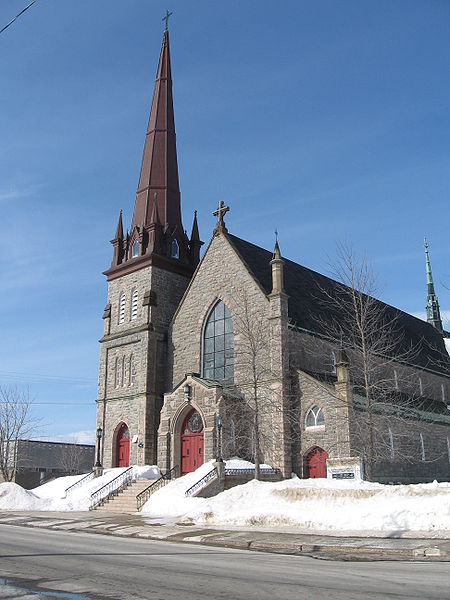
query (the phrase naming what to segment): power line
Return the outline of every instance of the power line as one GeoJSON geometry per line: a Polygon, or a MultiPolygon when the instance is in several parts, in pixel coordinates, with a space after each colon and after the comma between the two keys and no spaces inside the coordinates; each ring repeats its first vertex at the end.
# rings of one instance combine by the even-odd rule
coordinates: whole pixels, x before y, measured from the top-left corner
{"type": "Polygon", "coordinates": [[[23,9],[6,25],[0,30],[0,34],[2,33],[10,26],[24,13],[38,0],[33,0],[23,9]]]}

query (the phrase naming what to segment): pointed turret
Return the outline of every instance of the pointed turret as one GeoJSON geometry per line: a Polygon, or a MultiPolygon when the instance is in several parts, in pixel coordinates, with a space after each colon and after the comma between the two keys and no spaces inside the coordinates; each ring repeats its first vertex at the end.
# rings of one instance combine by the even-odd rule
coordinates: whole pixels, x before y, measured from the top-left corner
{"type": "Polygon", "coordinates": [[[200,239],[197,218],[197,212],[195,209],[194,213],[194,217],[190,241],[189,246],[190,244],[191,257],[194,264],[197,265],[200,259],[200,249],[203,243],[200,239]]]}
{"type": "Polygon", "coordinates": [[[114,239],[111,242],[114,248],[112,264],[111,266],[116,266],[120,265],[123,259],[124,253],[124,240],[123,229],[122,214],[122,210],[120,210],[118,222],[114,239]]]}
{"type": "Polygon", "coordinates": [[[276,234],[276,240],[274,248],[272,260],[270,262],[272,269],[272,295],[277,294],[284,294],[284,277],[283,268],[284,262],[282,259],[277,237],[277,231],[276,234]]]}
{"type": "Polygon", "coordinates": [[[426,261],[427,289],[427,301],[426,305],[427,317],[427,322],[434,326],[438,331],[443,332],[442,320],[441,319],[438,299],[435,293],[433,280],[430,261],[429,257],[427,241],[425,237],[424,242],[426,261]]]}

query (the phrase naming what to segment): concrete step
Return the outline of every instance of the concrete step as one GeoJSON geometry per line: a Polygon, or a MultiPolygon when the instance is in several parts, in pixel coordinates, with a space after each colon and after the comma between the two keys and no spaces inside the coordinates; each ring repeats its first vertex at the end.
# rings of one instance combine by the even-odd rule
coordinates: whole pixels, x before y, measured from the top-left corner
{"type": "Polygon", "coordinates": [[[137,495],[151,485],[155,480],[138,480],[132,482],[123,490],[100,506],[97,507],[93,510],[101,510],[113,512],[122,512],[124,513],[137,511],[136,499],[137,495]]]}

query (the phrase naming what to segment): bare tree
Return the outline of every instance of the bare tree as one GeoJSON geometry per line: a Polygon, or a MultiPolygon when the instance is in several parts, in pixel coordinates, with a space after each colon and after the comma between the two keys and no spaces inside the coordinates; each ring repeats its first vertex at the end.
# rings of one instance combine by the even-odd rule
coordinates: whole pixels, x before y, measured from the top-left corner
{"type": "Polygon", "coordinates": [[[38,422],[31,414],[31,408],[32,402],[28,391],[22,391],[15,387],[4,387],[0,386],[0,474],[6,482],[14,479],[17,469],[17,456],[18,440],[28,438],[36,429],[38,422]]]}
{"type": "Polygon", "coordinates": [[[375,461],[391,456],[392,451],[392,440],[387,435],[389,424],[395,422],[397,435],[401,432],[404,436],[405,458],[409,429],[404,418],[408,409],[417,399],[417,395],[403,396],[399,391],[408,380],[408,363],[412,363],[420,351],[419,347],[408,344],[401,326],[399,312],[376,299],[377,286],[372,267],[366,258],[358,259],[349,243],[338,246],[337,259],[330,264],[333,278],[339,283],[325,287],[319,284],[318,300],[324,310],[319,311],[320,316],[313,316],[321,331],[338,346],[344,348],[349,356],[351,380],[357,395],[364,400],[364,407],[353,406],[350,414],[352,429],[353,444],[364,459],[366,478],[372,480],[375,461]],[[397,426],[403,419],[404,427],[397,426]]]}
{"type": "Polygon", "coordinates": [[[283,412],[276,386],[279,376],[272,367],[270,351],[271,336],[268,330],[269,304],[253,302],[248,293],[241,290],[235,294],[235,306],[233,312],[233,318],[235,330],[235,373],[239,388],[239,400],[233,404],[234,415],[241,424],[235,434],[234,445],[238,445],[244,436],[250,442],[252,459],[255,465],[255,479],[260,479],[261,471],[260,466],[264,457],[268,455],[267,450],[276,446],[282,426],[283,412]],[[243,428],[242,423],[249,423],[251,427],[243,428]]]}
{"type": "Polygon", "coordinates": [[[80,447],[78,439],[74,439],[73,442],[62,445],[60,451],[61,453],[60,464],[65,473],[70,475],[82,473],[86,462],[85,457],[82,452],[82,447],[80,447]]]}

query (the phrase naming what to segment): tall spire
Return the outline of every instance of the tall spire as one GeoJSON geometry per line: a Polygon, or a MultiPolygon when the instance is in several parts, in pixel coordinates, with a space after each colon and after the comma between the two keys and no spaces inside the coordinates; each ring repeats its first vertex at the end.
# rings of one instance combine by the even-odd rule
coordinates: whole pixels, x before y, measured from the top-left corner
{"type": "MultiPolygon", "coordinates": [[[[118,277],[120,272],[139,269],[148,264],[157,264],[168,270],[173,270],[186,275],[192,274],[199,261],[199,251],[202,244],[198,235],[198,226],[191,244],[184,229],[181,218],[180,197],[172,90],[172,82],[168,31],[166,23],[171,13],[167,12],[164,18],[166,25],[163,37],[149,119],[146,133],[139,180],[131,226],[123,241],[119,242],[119,233],[113,241],[114,253],[111,268],[106,273],[109,278],[118,277]]],[[[121,217],[118,230],[122,227],[121,217]]]]}
{"type": "Polygon", "coordinates": [[[164,32],[157,71],[154,91],[145,142],[131,230],[137,225],[149,226],[153,210],[153,206],[156,197],[159,216],[164,229],[173,231],[177,229],[183,233],[183,227],[181,222],[180,199],[174,118],[169,41],[169,33],[167,28],[164,32]]]}
{"type": "Polygon", "coordinates": [[[438,331],[443,332],[442,320],[441,319],[438,299],[435,293],[430,261],[429,257],[427,241],[425,237],[424,242],[426,261],[427,289],[427,301],[426,305],[427,317],[427,322],[435,327],[438,331]]]}

